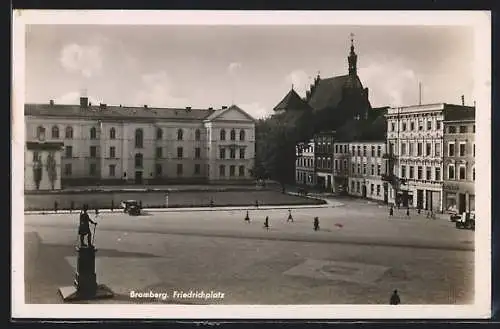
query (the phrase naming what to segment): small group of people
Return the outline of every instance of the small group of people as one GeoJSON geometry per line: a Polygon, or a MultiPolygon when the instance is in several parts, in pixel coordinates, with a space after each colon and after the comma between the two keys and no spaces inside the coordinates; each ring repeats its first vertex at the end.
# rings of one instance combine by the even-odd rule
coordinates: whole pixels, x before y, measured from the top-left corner
{"type": "MultiPolygon", "coordinates": [[[[320,229],[319,222],[319,217],[315,216],[313,222],[313,227],[316,232],[320,229]]],[[[263,228],[264,228],[269,231],[270,227],[269,220],[269,216],[266,216],[264,222],[263,228]]],[[[292,222],[293,224],[294,220],[294,219],[292,215],[291,209],[289,209],[288,212],[287,220],[286,221],[287,223],[292,222]]],[[[245,215],[244,220],[246,223],[250,223],[250,218],[248,210],[247,210],[245,215]]]]}
{"type": "MultiPolygon", "coordinates": [[[[435,215],[433,211],[431,210],[429,211],[427,211],[426,218],[433,219],[435,219],[435,215]]],[[[392,217],[394,216],[394,207],[392,204],[389,209],[389,216],[392,217]]],[[[410,210],[408,206],[406,209],[406,217],[410,218],[410,210]]],[[[419,207],[417,210],[418,215],[419,214],[421,214],[421,210],[419,207]]],[[[399,207],[398,208],[399,210],[399,207]]]]}

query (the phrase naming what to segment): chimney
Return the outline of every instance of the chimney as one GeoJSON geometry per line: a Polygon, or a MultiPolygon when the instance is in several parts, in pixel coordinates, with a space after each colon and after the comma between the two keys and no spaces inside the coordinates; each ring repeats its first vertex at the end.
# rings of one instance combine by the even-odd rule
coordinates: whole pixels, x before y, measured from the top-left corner
{"type": "Polygon", "coordinates": [[[148,105],[145,104],[144,107],[146,110],[148,107],[148,105]]]}
{"type": "Polygon", "coordinates": [[[85,108],[87,108],[89,106],[88,97],[80,97],[80,107],[85,108]]]}
{"type": "Polygon", "coordinates": [[[466,105],[465,104],[464,99],[464,95],[462,95],[461,98],[462,106],[466,105]]]}
{"type": "Polygon", "coordinates": [[[191,109],[191,107],[186,107],[186,111],[188,111],[188,113],[191,109]]]}
{"type": "Polygon", "coordinates": [[[103,103],[100,103],[99,107],[101,108],[99,109],[106,109],[107,108],[107,104],[103,103]]]}
{"type": "Polygon", "coordinates": [[[52,107],[54,104],[54,100],[50,100],[49,103],[52,107]]]}

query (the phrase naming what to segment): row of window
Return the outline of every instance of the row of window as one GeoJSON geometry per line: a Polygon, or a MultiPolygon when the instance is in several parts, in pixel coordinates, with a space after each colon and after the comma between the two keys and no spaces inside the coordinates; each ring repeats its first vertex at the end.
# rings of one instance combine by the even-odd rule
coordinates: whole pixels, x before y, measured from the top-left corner
{"type": "MultiPolygon", "coordinates": [[[[97,176],[97,164],[92,162],[89,166],[89,176],[97,176]]],[[[111,163],[108,167],[108,173],[109,177],[116,177],[116,165],[111,163]]],[[[158,163],[155,166],[155,173],[156,177],[162,176],[163,172],[163,165],[158,163]]],[[[69,164],[65,164],[64,169],[65,176],[72,176],[72,164],[68,163],[69,164]]],[[[177,164],[176,169],[177,175],[182,175],[184,172],[184,164],[177,164]]],[[[229,168],[229,176],[232,177],[236,176],[236,166],[232,164],[229,168]]],[[[194,169],[193,173],[198,176],[201,172],[201,164],[194,164],[194,169]]],[[[238,166],[238,176],[242,177],[245,176],[245,166],[241,165],[242,166],[238,166]]],[[[223,178],[226,174],[226,166],[222,165],[219,168],[219,175],[223,178]]],[[[126,174],[123,176],[126,177],[126,174]]]]}
{"type": "MultiPolygon", "coordinates": [[[[401,145],[401,155],[405,156],[406,155],[410,156],[414,155],[421,156],[432,156],[433,153],[435,157],[436,156],[441,156],[441,143],[434,143],[434,152],[432,152],[432,142],[425,143],[425,155],[423,149],[424,143],[418,142],[419,143],[403,142],[401,145]],[[414,148],[416,144],[416,149],[414,148]]],[[[468,154],[466,144],[466,142],[460,142],[458,145],[458,156],[467,156],[468,154]]],[[[455,142],[449,142],[448,145],[447,151],[448,156],[456,156],[456,147],[455,142]]],[[[472,146],[472,156],[475,156],[475,143],[472,146]]],[[[391,154],[394,150],[394,143],[391,143],[390,146],[391,154]]]]}
{"type": "MultiPolygon", "coordinates": [[[[73,147],[68,145],[69,146],[65,146],[65,158],[73,158],[73,147]]],[[[163,148],[158,146],[155,150],[155,158],[159,159],[163,158],[163,148]]],[[[90,146],[89,151],[91,158],[97,158],[97,146],[90,146]]],[[[109,158],[116,158],[116,147],[112,145],[109,149],[109,158]]],[[[201,159],[201,148],[194,148],[194,159],[201,159]]],[[[184,158],[184,151],[183,147],[177,147],[177,158],[184,158]]],[[[240,147],[239,152],[239,159],[245,159],[245,149],[240,147]]],[[[236,150],[232,148],[230,150],[230,159],[236,159],[236,150]]],[[[225,149],[220,149],[220,159],[226,159],[225,149]]]]}
{"type": "MultiPolygon", "coordinates": [[[[139,128],[135,130],[135,135],[136,147],[143,147],[143,129],[139,128]]],[[[52,135],[51,134],[52,139],[60,139],[59,129],[57,126],[53,126],[51,131],[52,135]]],[[[73,139],[73,128],[69,126],[65,128],[65,139],[73,139]]],[[[45,128],[41,126],[37,126],[37,137],[40,138],[45,135],[45,128]]],[[[90,139],[97,139],[97,128],[91,126],[90,131],[90,139]]],[[[163,129],[157,127],[156,132],[156,140],[163,140],[163,129]]],[[[116,139],[116,129],[112,127],[109,130],[109,139],[116,139]]],[[[177,129],[177,140],[183,140],[183,129],[177,129]]],[[[242,128],[239,132],[239,140],[244,142],[245,138],[245,132],[242,128]]],[[[195,140],[201,140],[201,133],[200,129],[195,129],[195,140]]],[[[236,140],[236,133],[235,129],[231,129],[230,134],[230,140],[236,140]]],[[[226,132],[223,128],[220,132],[220,140],[226,140],[226,132]]]]}
{"type": "MultiPolygon", "coordinates": [[[[351,168],[351,173],[354,174],[360,174],[367,175],[368,171],[367,170],[367,164],[362,164],[362,165],[358,163],[357,165],[352,163],[351,168]]],[[[376,176],[374,175],[380,176],[381,174],[381,164],[377,164],[376,171],[375,170],[375,165],[371,163],[370,167],[370,171],[369,172],[371,176],[376,176]]]]}
{"type": "MultiPolygon", "coordinates": [[[[360,189],[361,185],[362,184],[358,181],[351,181],[351,192],[361,193],[360,189]]],[[[382,185],[378,184],[376,186],[376,196],[380,196],[381,190],[381,186],[382,185]]],[[[370,195],[374,195],[375,186],[372,182],[370,185],[370,195]]]]}
{"type": "MultiPolygon", "coordinates": [[[[357,148],[354,146],[351,147],[351,153],[354,157],[355,155],[359,156],[367,156],[367,146],[365,145],[361,148],[360,144],[359,146],[358,144],[357,148]]],[[[382,146],[378,145],[376,149],[377,150],[376,155],[377,153],[377,157],[381,157],[382,153],[382,146]]],[[[371,148],[371,153],[370,153],[372,157],[375,157],[375,146],[372,145],[371,148]]]]}
{"type": "MultiPolygon", "coordinates": [[[[437,167],[434,171],[434,177],[432,177],[432,167],[425,167],[425,177],[424,175],[422,166],[417,166],[417,170],[416,177],[414,172],[415,166],[408,166],[408,174],[407,171],[407,166],[402,164],[401,169],[401,177],[411,179],[424,180],[430,181],[432,180],[437,181],[441,181],[441,169],[437,167]]],[[[458,177],[455,171],[456,170],[455,165],[451,164],[448,167],[448,180],[467,180],[466,169],[465,165],[459,165],[458,177]]],[[[475,169],[473,166],[472,171],[472,180],[475,181],[475,169]]]]}
{"type": "MultiPolygon", "coordinates": [[[[410,121],[408,126],[408,122],[403,121],[402,123],[401,121],[401,131],[405,132],[406,131],[416,131],[416,126],[415,121],[410,121]]],[[[418,127],[418,131],[423,131],[425,126],[427,130],[432,130],[432,121],[429,120],[425,121],[425,125],[424,126],[424,121],[420,119],[417,123],[418,127]]],[[[388,131],[395,131],[396,129],[396,123],[391,121],[390,126],[390,130],[388,131]]],[[[435,129],[440,131],[441,127],[441,121],[436,121],[435,129]]]]}
{"type": "MultiPolygon", "coordinates": [[[[458,126],[459,127],[458,131],[460,132],[458,133],[467,133],[471,132],[468,126],[466,126],[460,125],[462,126],[458,126]]],[[[456,134],[457,132],[457,126],[454,126],[451,125],[447,127],[447,132],[451,134],[456,134]]],[[[475,125],[472,125],[472,133],[475,133],[475,125]]]]}
{"type": "Polygon", "coordinates": [[[301,158],[303,157],[296,159],[296,163],[298,167],[306,167],[313,168],[314,166],[314,159],[310,158],[301,158]]]}

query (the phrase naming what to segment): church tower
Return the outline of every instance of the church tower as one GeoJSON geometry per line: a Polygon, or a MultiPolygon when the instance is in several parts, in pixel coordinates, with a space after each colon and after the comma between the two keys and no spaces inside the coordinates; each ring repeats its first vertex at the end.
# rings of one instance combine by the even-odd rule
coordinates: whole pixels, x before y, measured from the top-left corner
{"type": "Polygon", "coordinates": [[[354,34],[350,33],[351,39],[351,43],[350,52],[348,58],[348,68],[349,74],[350,76],[354,76],[357,75],[357,55],[354,50],[354,45],[353,40],[354,34]]]}

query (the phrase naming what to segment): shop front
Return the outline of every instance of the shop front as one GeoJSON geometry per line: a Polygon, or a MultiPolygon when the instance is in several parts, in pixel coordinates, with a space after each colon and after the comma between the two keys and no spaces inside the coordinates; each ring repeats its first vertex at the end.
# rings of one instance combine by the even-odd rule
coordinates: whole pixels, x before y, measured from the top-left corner
{"type": "Polygon", "coordinates": [[[445,211],[449,213],[460,213],[472,211],[475,211],[475,192],[473,183],[465,182],[445,182],[443,189],[444,195],[445,211]]]}

